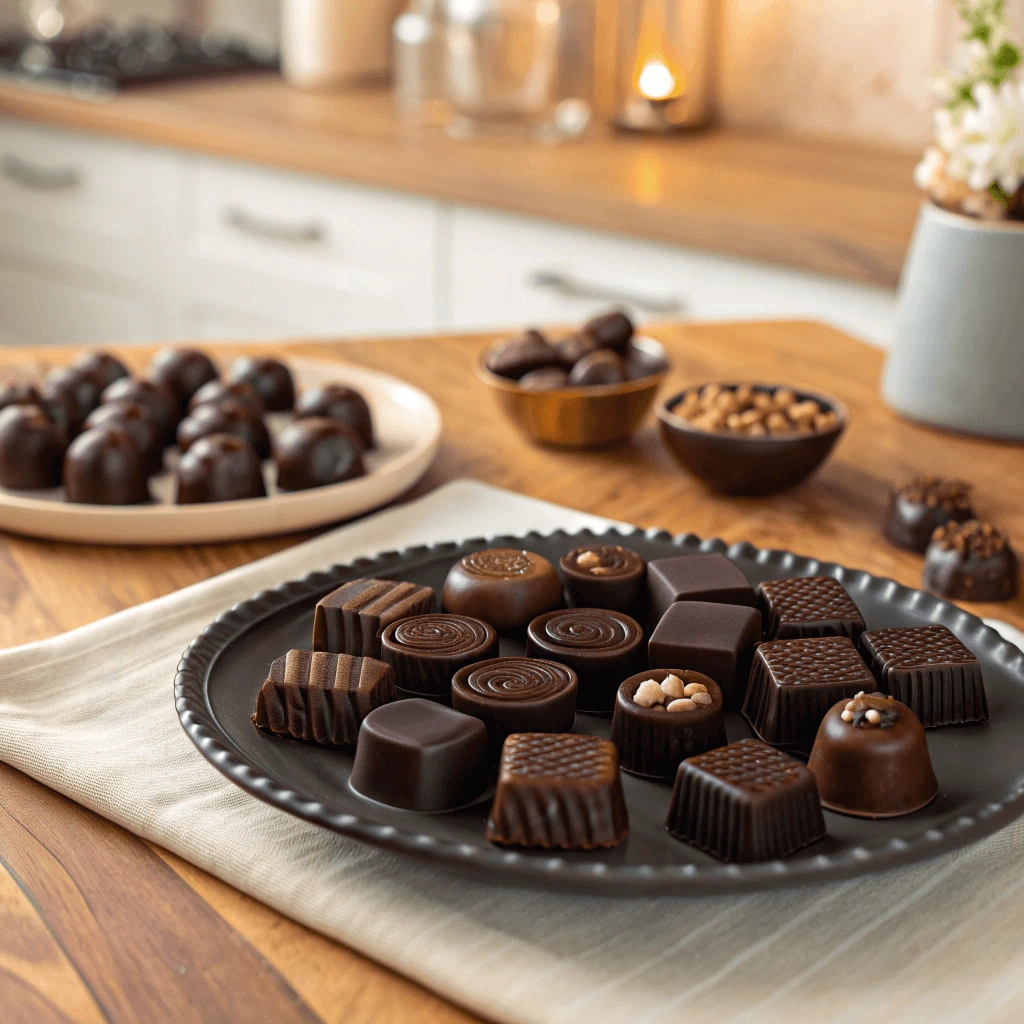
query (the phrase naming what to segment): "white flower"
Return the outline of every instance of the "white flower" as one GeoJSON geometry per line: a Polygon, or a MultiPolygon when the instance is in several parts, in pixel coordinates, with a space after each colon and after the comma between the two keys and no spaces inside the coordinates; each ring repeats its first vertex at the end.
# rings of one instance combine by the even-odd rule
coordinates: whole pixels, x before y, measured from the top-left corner
{"type": "Polygon", "coordinates": [[[960,113],[940,112],[936,120],[939,144],[949,155],[947,171],[953,178],[966,181],[973,190],[984,190],[996,182],[1007,194],[1013,194],[1024,182],[1024,83],[1006,81],[997,89],[988,83],[977,83],[972,92],[976,106],[967,108],[960,113]]]}
{"type": "Polygon", "coordinates": [[[927,192],[931,187],[937,176],[943,169],[946,162],[945,154],[937,146],[928,146],[922,159],[916,167],[914,173],[914,181],[918,188],[927,192]]]}

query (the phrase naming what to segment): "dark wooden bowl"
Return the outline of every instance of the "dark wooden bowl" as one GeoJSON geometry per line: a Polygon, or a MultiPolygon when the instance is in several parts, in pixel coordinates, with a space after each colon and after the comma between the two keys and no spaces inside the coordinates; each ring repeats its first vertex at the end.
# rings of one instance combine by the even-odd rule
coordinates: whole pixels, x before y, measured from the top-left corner
{"type": "MultiPolygon", "coordinates": [[[[678,393],[657,408],[662,436],[674,458],[682,467],[714,490],[724,494],[754,496],[771,494],[796,485],[812,474],[828,456],[848,424],[849,414],[841,402],[827,395],[790,387],[799,400],[813,399],[826,411],[835,412],[837,424],[829,430],[805,434],[751,437],[730,431],[709,431],[700,429],[671,411],[689,391],[702,389],[703,384],[678,393]]],[[[774,391],[779,385],[751,384],[755,391],[774,391]]],[[[723,383],[724,387],[736,388],[737,383],[723,383]]]]}

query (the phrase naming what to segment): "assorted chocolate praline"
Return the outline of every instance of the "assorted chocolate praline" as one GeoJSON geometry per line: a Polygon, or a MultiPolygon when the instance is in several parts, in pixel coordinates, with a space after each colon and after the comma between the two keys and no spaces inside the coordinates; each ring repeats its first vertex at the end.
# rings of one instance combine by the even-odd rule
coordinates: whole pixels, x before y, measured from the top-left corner
{"type": "Polygon", "coordinates": [[[277,473],[277,484],[282,490],[297,491],[330,485],[366,475],[366,468],[362,458],[363,444],[350,426],[337,421],[323,418],[310,418],[294,421],[286,426],[274,440],[272,446],[277,473]]]}
{"type": "Polygon", "coordinates": [[[67,444],[63,433],[44,411],[37,406],[28,404],[12,404],[0,411],[0,487],[19,490],[52,488],[60,485],[64,456],[67,444]]]}
{"type": "Polygon", "coordinates": [[[199,439],[181,457],[175,473],[175,503],[189,504],[240,500],[264,497],[266,492],[259,456],[247,440],[232,434],[212,434],[199,439]]]}
{"type": "Polygon", "coordinates": [[[672,604],[682,601],[694,601],[751,606],[757,605],[755,591],[739,568],[722,553],[692,554],[652,560],[647,567],[647,583],[650,596],[652,621],[659,621],[672,604]]]}
{"type": "Polygon", "coordinates": [[[925,551],[935,530],[949,522],[963,522],[974,518],[971,485],[963,481],[930,476],[915,479],[891,492],[883,531],[886,538],[896,546],[921,553],[925,551]]]}
{"type": "Polygon", "coordinates": [[[570,606],[596,607],[626,612],[631,608],[645,579],[646,561],[633,551],[619,545],[605,544],[592,544],[576,548],[561,558],[559,565],[562,571],[570,606]]]}
{"type": "Polygon", "coordinates": [[[217,404],[226,399],[232,400],[244,406],[256,418],[262,417],[266,410],[262,399],[251,385],[243,381],[232,382],[216,379],[205,384],[194,393],[188,404],[188,412],[194,412],[200,405],[217,404]]]}
{"type": "Polygon", "coordinates": [[[65,423],[70,435],[78,432],[89,413],[99,404],[102,386],[93,376],[74,366],[54,368],[45,377],[41,391],[45,404],[59,408],[62,427],[65,423]]]}
{"type": "Polygon", "coordinates": [[[102,351],[95,351],[84,354],[73,363],[72,366],[93,379],[100,392],[120,378],[129,376],[129,370],[122,362],[109,353],[102,351]]]}
{"type": "Polygon", "coordinates": [[[372,417],[369,406],[364,397],[352,387],[334,383],[306,389],[299,396],[295,403],[295,415],[300,418],[319,417],[337,420],[350,426],[361,439],[366,449],[375,448],[375,441],[372,417]]]}
{"type": "Polygon", "coordinates": [[[124,377],[112,383],[102,393],[100,401],[104,404],[121,400],[134,402],[148,408],[152,415],[157,429],[162,439],[169,444],[173,439],[175,429],[181,417],[181,413],[177,397],[164,385],[138,378],[124,377]]]}
{"type": "Polygon", "coordinates": [[[1016,556],[1006,536],[992,525],[975,519],[964,523],[950,522],[935,531],[927,548],[922,578],[924,588],[946,598],[969,601],[1005,601],[1014,598],[1018,588],[1018,565],[1016,556]]]}
{"type": "Polygon", "coordinates": [[[219,378],[219,373],[216,366],[206,354],[196,349],[170,347],[159,350],[150,364],[149,373],[150,379],[167,387],[176,397],[182,411],[186,410],[193,395],[203,386],[219,378]]]}
{"type": "Polygon", "coordinates": [[[110,424],[85,431],[79,435],[67,450],[64,461],[63,481],[67,500],[79,503],[107,505],[133,505],[149,501],[147,455],[139,448],[130,432],[123,427],[110,424]]]}
{"type": "Polygon", "coordinates": [[[232,434],[246,440],[262,460],[270,455],[271,445],[269,433],[262,419],[253,416],[245,406],[233,399],[224,399],[219,402],[200,405],[179,423],[176,434],[178,446],[183,452],[188,452],[192,444],[202,438],[215,434],[232,434]]]}
{"type": "Polygon", "coordinates": [[[846,636],[855,642],[865,627],[864,619],[855,603],[841,584],[833,577],[797,577],[765,581],[759,586],[758,593],[765,638],[770,640],[830,636],[846,636]]]}
{"type": "Polygon", "coordinates": [[[228,376],[230,382],[244,382],[250,384],[260,396],[268,412],[280,412],[292,409],[295,401],[295,391],[293,377],[287,366],[280,361],[272,358],[262,358],[242,356],[232,364],[228,376]]]}
{"type": "Polygon", "coordinates": [[[147,473],[152,475],[160,471],[163,465],[163,445],[149,408],[138,403],[123,399],[100,405],[89,414],[83,425],[83,430],[88,430],[109,425],[122,427],[131,434],[139,448],[145,455],[147,473]]]}
{"type": "Polygon", "coordinates": [[[12,405],[34,405],[45,411],[45,402],[40,392],[35,385],[29,382],[11,382],[0,386],[0,410],[12,405]]]}

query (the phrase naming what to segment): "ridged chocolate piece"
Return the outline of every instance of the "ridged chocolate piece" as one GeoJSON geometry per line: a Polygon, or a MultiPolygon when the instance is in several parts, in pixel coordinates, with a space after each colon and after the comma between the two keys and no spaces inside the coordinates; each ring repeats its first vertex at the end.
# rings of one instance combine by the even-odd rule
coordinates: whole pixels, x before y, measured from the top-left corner
{"type": "Polygon", "coordinates": [[[547,659],[566,665],[576,673],[580,683],[575,705],[581,712],[606,713],[613,711],[616,691],[621,680],[636,671],[642,661],[644,632],[636,621],[624,613],[594,608],[576,608],[551,612],[539,616],[530,622],[527,632],[527,655],[531,658],[547,659]]]}
{"type": "Polygon", "coordinates": [[[435,596],[431,588],[406,582],[370,579],[357,579],[345,584],[323,598],[316,604],[312,640],[313,650],[376,658],[381,658],[381,634],[392,622],[433,611],[435,596]]]}
{"type": "Polygon", "coordinates": [[[651,620],[656,623],[674,602],[693,601],[751,606],[757,605],[755,592],[740,569],[722,553],[684,555],[654,560],[648,564],[647,579],[651,603],[651,620]]]}
{"type": "Polygon", "coordinates": [[[571,850],[586,850],[613,847],[627,837],[629,822],[620,778],[617,749],[610,741],[588,735],[573,734],[514,733],[505,740],[501,757],[497,787],[486,830],[487,840],[502,845],[571,850]]]}
{"type": "Polygon", "coordinates": [[[698,672],[661,668],[641,672],[624,681],[618,688],[610,738],[618,749],[622,768],[630,773],[651,778],[674,779],[681,760],[726,744],[727,740],[723,720],[723,703],[721,690],[711,678],[698,672]],[[667,711],[674,698],[666,695],[662,702],[645,707],[635,701],[637,691],[643,682],[651,679],[660,685],[670,675],[676,676],[685,685],[700,684],[710,699],[710,703],[683,710],[667,711]]]}
{"type": "Polygon", "coordinates": [[[989,716],[981,668],[977,658],[944,626],[938,624],[921,627],[898,627],[863,633],[861,647],[880,688],[910,708],[926,728],[985,721],[989,716]]]}
{"type": "Polygon", "coordinates": [[[381,636],[381,659],[395,670],[397,684],[406,692],[433,698],[441,698],[444,703],[451,703],[452,676],[464,666],[498,656],[498,637],[490,625],[472,617],[431,613],[402,619],[386,627],[381,636]]]}
{"type": "Polygon", "coordinates": [[[671,834],[722,860],[737,863],[766,861],[784,857],[825,836],[826,831],[814,777],[802,762],[757,740],[746,739],[683,761],[679,766],[665,827],[671,834]]]}
{"type": "Polygon", "coordinates": [[[569,668],[555,662],[532,658],[506,657],[488,660],[461,668],[453,677],[450,690],[452,704],[455,709],[480,719],[487,728],[492,762],[497,760],[506,737],[514,733],[568,733],[574,726],[578,684],[577,675],[569,668]]]}
{"type": "Polygon", "coordinates": [[[797,577],[786,579],[765,581],[759,587],[758,596],[762,614],[765,638],[770,640],[833,636],[848,636],[855,642],[866,626],[857,606],[840,583],[832,577],[797,577]]]}
{"type": "Polygon", "coordinates": [[[628,611],[645,579],[647,562],[635,552],[618,545],[595,544],[577,548],[561,558],[560,564],[570,605],[624,611],[628,611]]]}
{"type": "Polygon", "coordinates": [[[394,676],[390,667],[374,659],[300,650],[292,650],[272,663],[268,676],[259,691],[253,722],[258,728],[280,735],[322,744],[349,745],[356,742],[361,722],[374,709],[394,700],[394,676]]]}
{"type": "Polygon", "coordinates": [[[809,754],[819,725],[830,707],[838,700],[876,691],[875,681],[848,636],[773,641],[761,644],[756,651],[743,710],[744,716],[758,737],[771,744],[809,754]]]}

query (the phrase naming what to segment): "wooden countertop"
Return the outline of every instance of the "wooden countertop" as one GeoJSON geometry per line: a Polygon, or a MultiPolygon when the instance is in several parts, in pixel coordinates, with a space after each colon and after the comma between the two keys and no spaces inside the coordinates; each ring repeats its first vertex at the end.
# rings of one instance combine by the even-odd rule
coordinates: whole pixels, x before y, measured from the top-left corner
{"type": "MultiPolygon", "coordinates": [[[[4,1021],[249,1024],[253,1020],[442,1024],[475,1019],[410,982],[277,914],[170,854],[144,842],[13,770],[0,765],[0,1004],[4,1021]],[[168,969],[170,951],[187,951],[189,970],[168,969]]],[[[426,389],[439,403],[446,423],[440,456],[414,495],[455,477],[468,476],[615,519],[794,550],[859,567],[917,586],[922,558],[890,547],[878,533],[888,482],[920,472],[965,474],[976,484],[980,508],[1024,547],[1024,513],[1015,484],[1024,469],[1024,447],[948,435],[909,423],[888,411],[877,396],[882,354],[827,327],[807,322],[651,328],[667,347],[675,367],[664,393],[701,380],[741,378],[779,380],[833,393],[846,403],[853,419],[847,435],[817,477],[788,493],[762,500],[715,497],[678,470],[660,443],[652,416],[631,442],[601,452],[571,454],[523,444],[472,373],[485,337],[298,345],[293,351],[385,369],[426,389]]],[[[0,536],[0,644],[8,646],[45,638],[276,551],[304,538],[295,536],[215,546],[136,550],[79,546],[0,536]]],[[[0,350],[0,375],[33,374],[70,354],[52,350],[0,350]]],[[[1024,626],[1024,594],[1011,603],[972,608],[1024,626]]],[[[120,356],[141,368],[148,350],[126,349],[120,356]]]]}
{"type": "Polygon", "coordinates": [[[84,130],[516,212],[743,257],[779,263],[884,286],[896,285],[920,201],[912,182],[915,155],[723,130],[670,139],[623,136],[597,125],[583,141],[554,147],[517,143],[455,143],[437,130],[411,129],[399,123],[387,92],[311,93],[290,89],[280,78],[268,76],[212,83],[159,87],[102,102],[0,83],[0,113],[41,123],[84,130]]]}

